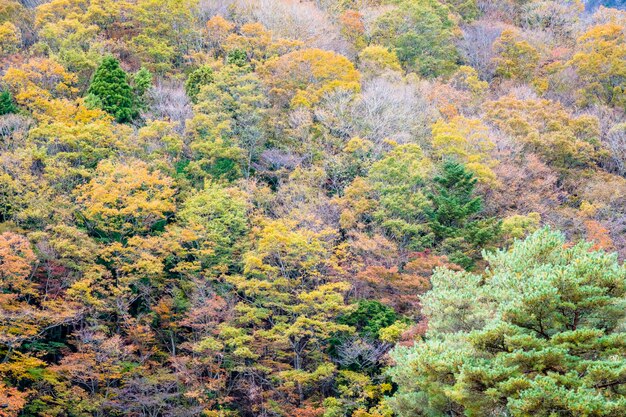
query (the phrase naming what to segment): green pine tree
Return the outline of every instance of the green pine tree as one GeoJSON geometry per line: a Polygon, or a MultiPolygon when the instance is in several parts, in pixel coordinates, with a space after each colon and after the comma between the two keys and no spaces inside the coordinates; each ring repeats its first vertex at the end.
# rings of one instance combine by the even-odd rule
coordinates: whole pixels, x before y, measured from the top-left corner
{"type": "Polygon", "coordinates": [[[468,269],[473,266],[480,253],[480,249],[495,239],[499,233],[500,222],[493,218],[481,218],[482,206],[482,197],[475,196],[474,189],[477,181],[473,174],[467,171],[463,165],[452,161],[447,161],[443,164],[441,174],[434,178],[434,190],[427,195],[432,205],[427,211],[430,228],[434,236],[434,244],[454,262],[468,269]]]}
{"type": "Polygon", "coordinates": [[[137,111],[132,89],[128,82],[128,77],[126,73],[120,66],[118,61],[112,55],[104,58],[101,64],[96,71],[88,91],[90,97],[89,102],[96,103],[104,110],[115,117],[118,122],[122,123],[127,122],[136,117],[137,111]]]}
{"type": "Polygon", "coordinates": [[[10,114],[12,113],[16,113],[18,109],[17,108],[13,100],[11,93],[7,90],[2,90],[0,93],[0,115],[10,114]]]}
{"type": "Polygon", "coordinates": [[[618,260],[617,255],[593,250],[593,243],[583,242],[570,246],[561,233],[542,228],[522,241],[516,241],[512,248],[487,254],[489,269],[481,275],[439,268],[431,278],[432,290],[422,297],[423,313],[428,321],[428,332],[411,347],[399,347],[391,354],[395,364],[389,371],[398,389],[389,402],[397,417],[430,416],[502,416],[521,417],[626,416],[626,408],[626,269],[618,260]]]}

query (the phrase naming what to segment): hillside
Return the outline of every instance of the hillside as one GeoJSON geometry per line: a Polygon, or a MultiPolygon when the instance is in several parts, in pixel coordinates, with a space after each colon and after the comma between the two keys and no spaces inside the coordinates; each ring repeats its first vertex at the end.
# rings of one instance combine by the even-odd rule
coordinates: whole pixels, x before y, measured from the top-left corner
{"type": "Polygon", "coordinates": [[[623,2],[524,0],[0,0],[0,417],[615,417],[626,416],[626,16],[623,2]]]}

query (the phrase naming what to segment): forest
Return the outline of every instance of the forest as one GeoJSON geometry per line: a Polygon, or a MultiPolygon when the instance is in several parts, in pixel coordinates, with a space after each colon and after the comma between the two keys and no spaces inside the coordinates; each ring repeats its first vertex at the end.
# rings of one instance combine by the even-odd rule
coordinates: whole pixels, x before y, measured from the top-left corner
{"type": "Polygon", "coordinates": [[[622,1],[525,0],[0,0],[0,417],[626,417],[626,12],[622,1]]]}

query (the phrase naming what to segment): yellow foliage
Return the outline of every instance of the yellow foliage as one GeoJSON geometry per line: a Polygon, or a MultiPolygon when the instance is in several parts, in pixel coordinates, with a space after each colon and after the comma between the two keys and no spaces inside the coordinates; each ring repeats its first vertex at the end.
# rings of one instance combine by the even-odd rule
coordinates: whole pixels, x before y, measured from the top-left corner
{"type": "Polygon", "coordinates": [[[360,75],[352,63],[345,57],[332,52],[318,49],[305,49],[270,59],[261,67],[259,71],[278,103],[282,105],[290,104],[295,107],[300,106],[310,106],[320,101],[325,94],[335,90],[342,89],[356,92],[360,91],[360,75]]]}
{"type": "Polygon", "coordinates": [[[598,140],[600,134],[599,121],[595,116],[588,115],[574,116],[559,103],[543,99],[519,99],[510,95],[500,98],[498,101],[487,103],[487,118],[501,130],[519,141],[523,144],[541,155],[549,162],[560,168],[564,168],[588,165],[602,157],[605,153],[598,140]]]}
{"type": "Polygon", "coordinates": [[[18,66],[8,68],[2,79],[13,93],[17,103],[25,107],[34,113],[36,117],[48,118],[63,114],[71,114],[78,111],[76,104],[68,99],[79,91],[74,85],[77,81],[76,75],[66,70],[58,62],[48,58],[33,58],[18,66]]]}
{"type": "Polygon", "coordinates": [[[498,163],[489,155],[495,146],[489,135],[488,128],[478,119],[469,119],[459,115],[449,121],[439,120],[432,126],[433,142],[433,147],[435,154],[440,160],[451,157],[465,164],[467,168],[475,174],[479,181],[494,184],[497,180],[492,168],[498,163]]]}
{"type": "Polygon", "coordinates": [[[222,46],[226,51],[239,50],[246,52],[249,58],[254,61],[263,61],[271,57],[285,54],[296,49],[302,45],[301,41],[296,41],[280,38],[275,38],[272,32],[267,30],[261,23],[247,23],[242,25],[238,33],[232,33],[223,41],[222,46]]]}
{"type": "Polygon", "coordinates": [[[588,104],[598,100],[605,103],[617,105],[622,107],[626,107],[626,29],[623,25],[615,23],[607,23],[601,25],[593,26],[578,39],[577,51],[570,63],[581,78],[586,84],[580,92],[582,104],[588,104]]]}
{"type": "Polygon", "coordinates": [[[383,46],[375,45],[370,45],[362,50],[359,55],[359,68],[364,74],[376,76],[388,71],[402,71],[401,66],[396,54],[383,46]]]}
{"type": "Polygon", "coordinates": [[[496,65],[496,74],[504,78],[525,81],[531,80],[538,63],[539,57],[539,52],[526,41],[522,39],[516,31],[508,29],[503,31],[500,37],[496,41],[493,46],[496,56],[493,61],[496,65]]]}
{"type": "Polygon", "coordinates": [[[21,34],[18,28],[12,23],[8,21],[0,24],[0,56],[4,56],[13,53],[17,51],[21,43],[21,34]]]}
{"type": "Polygon", "coordinates": [[[507,240],[518,239],[522,239],[527,235],[537,230],[540,226],[541,215],[534,212],[527,215],[513,215],[504,219],[502,223],[502,234],[507,240]]]}
{"type": "Polygon", "coordinates": [[[82,207],[81,214],[89,228],[111,234],[117,234],[125,236],[135,233],[146,233],[157,222],[165,219],[167,215],[175,210],[173,199],[175,192],[172,179],[157,171],[151,170],[145,162],[131,159],[124,162],[103,161],[98,165],[94,178],[88,183],[77,188],[75,192],[77,203],[82,207]]]}

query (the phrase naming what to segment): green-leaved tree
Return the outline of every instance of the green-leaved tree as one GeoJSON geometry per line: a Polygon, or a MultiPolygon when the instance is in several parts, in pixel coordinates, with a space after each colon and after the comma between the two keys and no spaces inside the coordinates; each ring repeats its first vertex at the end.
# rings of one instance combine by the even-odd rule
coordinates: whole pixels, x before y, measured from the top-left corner
{"type": "Polygon", "coordinates": [[[463,165],[452,161],[447,161],[442,165],[441,174],[434,178],[434,191],[427,196],[433,206],[427,208],[430,228],[433,232],[435,245],[454,262],[466,268],[471,268],[476,260],[480,255],[480,250],[494,240],[499,235],[500,222],[493,218],[484,218],[480,216],[482,209],[482,197],[476,196],[474,188],[477,180],[471,172],[467,171],[463,165]]]}
{"type": "Polygon", "coordinates": [[[9,91],[3,89],[0,93],[0,115],[15,113],[17,112],[17,108],[9,91]]]}
{"type": "Polygon", "coordinates": [[[121,123],[127,122],[136,117],[137,113],[132,89],[128,82],[128,77],[126,73],[120,66],[119,62],[112,56],[105,57],[95,73],[88,90],[89,100],[96,105],[115,117],[116,120],[121,123]]]}
{"type": "Polygon", "coordinates": [[[440,269],[432,277],[432,289],[421,300],[430,327],[423,340],[408,348],[398,347],[392,355],[396,363],[389,372],[399,389],[389,401],[399,417],[418,416],[510,416],[515,417],[626,416],[626,268],[618,263],[617,255],[593,250],[591,242],[568,245],[563,235],[545,228],[536,232],[523,241],[516,241],[512,248],[485,255],[490,266],[483,275],[440,269]]]}

